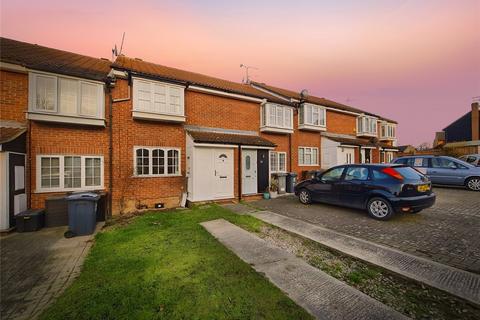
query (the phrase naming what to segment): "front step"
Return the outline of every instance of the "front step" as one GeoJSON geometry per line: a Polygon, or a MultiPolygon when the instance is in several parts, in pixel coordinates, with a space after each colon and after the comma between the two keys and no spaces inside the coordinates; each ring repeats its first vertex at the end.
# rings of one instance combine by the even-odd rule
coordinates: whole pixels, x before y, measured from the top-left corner
{"type": "Polygon", "coordinates": [[[257,272],[262,273],[274,284],[287,294],[294,301],[313,315],[318,319],[350,319],[354,320],[379,319],[408,319],[407,317],[372,298],[308,264],[303,260],[279,248],[223,219],[200,223],[203,227],[228,248],[236,254],[244,261],[252,266],[257,272]]]}
{"type": "Polygon", "coordinates": [[[254,212],[251,215],[267,223],[296,234],[353,257],[367,262],[403,276],[412,279],[469,301],[480,306],[480,276],[426,259],[402,252],[398,250],[346,235],[296,219],[277,214],[269,211],[254,212]]]}

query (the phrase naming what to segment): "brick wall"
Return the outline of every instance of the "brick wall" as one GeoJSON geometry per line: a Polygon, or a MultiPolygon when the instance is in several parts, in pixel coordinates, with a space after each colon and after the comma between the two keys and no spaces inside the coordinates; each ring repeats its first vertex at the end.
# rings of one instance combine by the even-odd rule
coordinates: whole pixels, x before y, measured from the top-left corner
{"type": "Polygon", "coordinates": [[[337,112],[329,110],[326,111],[327,123],[327,131],[332,133],[345,134],[349,135],[356,136],[356,116],[337,112]]]}
{"type": "Polygon", "coordinates": [[[2,120],[12,120],[24,123],[26,123],[25,113],[28,105],[28,75],[24,73],[18,73],[2,70],[0,70],[0,114],[2,120]]]}

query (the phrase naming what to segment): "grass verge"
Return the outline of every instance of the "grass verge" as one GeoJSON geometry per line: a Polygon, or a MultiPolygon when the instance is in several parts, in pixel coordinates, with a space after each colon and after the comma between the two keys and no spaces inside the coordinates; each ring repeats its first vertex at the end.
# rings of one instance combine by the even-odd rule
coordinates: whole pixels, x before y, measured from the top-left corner
{"type": "Polygon", "coordinates": [[[250,231],[259,232],[264,223],[252,217],[236,215],[216,205],[211,205],[191,209],[157,213],[150,213],[132,219],[127,223],[118,222],[96,236],[96,241],[84,264],[81,274],[59,299],[42,314],[41,319],[313,319],[310,315],[266,279],[222,245],[200,226],[200,222],[223,218],[250,231]]]}

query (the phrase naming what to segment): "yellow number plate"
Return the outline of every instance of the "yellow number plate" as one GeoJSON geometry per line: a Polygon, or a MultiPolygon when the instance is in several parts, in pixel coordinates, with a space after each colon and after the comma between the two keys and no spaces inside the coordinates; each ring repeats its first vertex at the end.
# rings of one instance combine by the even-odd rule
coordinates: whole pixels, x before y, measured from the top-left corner
{"type": "Polygon", "coordinates": [[[419,185],[417,188],[419,192],[425,192],[430,190],[430,185],[426,184],[424,185],[419,185]]]}

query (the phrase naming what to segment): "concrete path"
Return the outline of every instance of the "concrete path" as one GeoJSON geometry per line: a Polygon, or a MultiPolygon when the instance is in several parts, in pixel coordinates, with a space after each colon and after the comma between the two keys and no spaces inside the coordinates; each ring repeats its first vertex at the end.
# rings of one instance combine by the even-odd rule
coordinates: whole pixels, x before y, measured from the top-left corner
{"type": "Polygon", "coordinates": [[[287,294],[291,299],[304,308],[318,319],[404,319],[408,318],[342,282],[311,266],[301,259],[222,219],[202,223],[201,225],[222,243],[236,254],[244,261],[252,266],[256,271],[264,274],[274,284],[287,294]]]}
{"type": "Polygon", "coordinates": [[[401,275],[418,281],[467,300],[480,306],[480,276],[472,273],[461,270],[403,252],[398,250],[346,235],[299,220],[267,211],[252,213],[254,217],[285,230],[292,232],[354,257],[368,262],[401,275]]]}
{"type": "MultiPolygon", "coordinates": [[[[83,236],[66,239],[63,235],[68,227],[56,227],[54,228],[45,228],[37,232],[19,233],[13,233],[0,238],[1,246],[1,303],[0,316],[1,320],[14,319],[35,319],[68,287],[80,272],[84,259],[92,245],[93,235],[83,236]]],[[[103,222],[96,225],[98,230],[102,227],[103,222]]]]}

